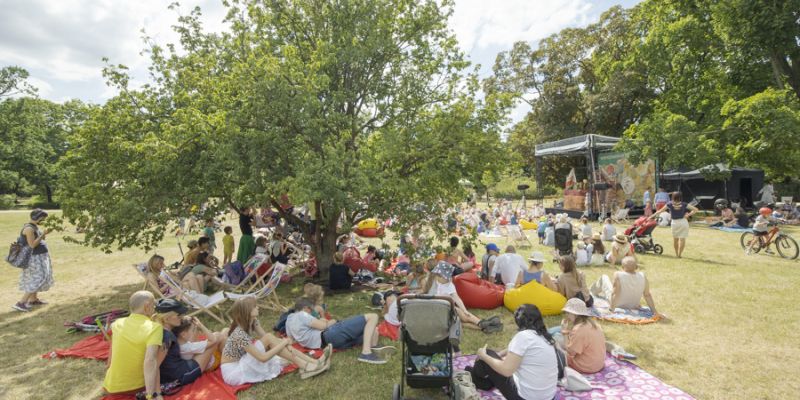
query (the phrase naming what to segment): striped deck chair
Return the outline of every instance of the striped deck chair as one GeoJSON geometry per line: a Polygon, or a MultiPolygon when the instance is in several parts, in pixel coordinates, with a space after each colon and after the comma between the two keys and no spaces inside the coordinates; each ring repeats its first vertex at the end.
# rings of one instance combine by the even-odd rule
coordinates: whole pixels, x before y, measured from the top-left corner
{"type": "Polygon", "coordinates": [[[515,245],[521,248],[531,248],[533,245],[519,225],[508,225],[507,227],[508,233],[510,238],[514,241],[515,245]]]}
{"type": "MultiPolygon", "coordinates": [[[[149,290],[155,294],[160,298],[171,298],[175,297],[175,295],[170,287],[167,288],[166,293],[163,287],[153,287],[152,283],[147,280],[147,263],[141,263],[139,264],[133,264],[133,266],[136,271],[143,280],[143,285],[141,290],[149,290]]],[[[162,272],[163,273],[169,273],[167,272],[162,272]]]]}
{"type": "Polygon", "coordinates": [[[271,265],[264,273],[259,275],[258,272],[259,268],[264,264],[269,262],[269,256],[265,254],[254,254],[243,266],[244,270],[248,272],[244,279],[237,285],[228,291],[232,293],[245,294],[251,293],[263,287],[265,278],[269,276],[272,269],[271,265]]]}
{"type": "Polygon", "coordinates": [[[184,289],[178,281],[166,271],[162,271],[160,275],[161,280],[167,284],[176,294],[176,298],[182,301],[194,310],[187,315],[192,316],[201,313],[206,314],[223,324],[229,323],[211,310],[227,300],[222,290],[210,296],[190,290],[184,289]]]}
{"type": "Polygon", "coordinates": [[[273,310],[283,312],[288,308],[281,304],[278,296],[276,290],[280,282],[281,277],[288,267],[286,264],[276,263],[272,266],[270,277],[260,289],[251,293],[243,294],[229,292],[225,292],[225,296],[234,300],[244,297],[251,296],[259,300],[263,299],[267,301],[266,307],[273,310]]]}

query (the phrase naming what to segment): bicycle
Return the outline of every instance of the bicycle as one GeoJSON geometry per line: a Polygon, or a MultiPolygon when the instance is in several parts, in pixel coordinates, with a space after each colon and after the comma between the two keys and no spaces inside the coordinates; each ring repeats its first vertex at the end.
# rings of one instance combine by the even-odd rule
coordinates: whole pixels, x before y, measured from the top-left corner
{"type": "Polygon", "coordinates": [[[750,250],[751,252],[758,253],[762,248],[767,250],[764,252],[769,252],[769,246],[774,243],[776,249],[781,257],[788,259],[796,259],[800,253],[800,248],[795,240],[790,236],[782,232],[776,224],[769,231],[766,236],[757,237],[751,232],[744,232],[740,238],[740,245],[746,251],[750,250]],[[755,244],[752,240],[756,240],[755,244]]]}

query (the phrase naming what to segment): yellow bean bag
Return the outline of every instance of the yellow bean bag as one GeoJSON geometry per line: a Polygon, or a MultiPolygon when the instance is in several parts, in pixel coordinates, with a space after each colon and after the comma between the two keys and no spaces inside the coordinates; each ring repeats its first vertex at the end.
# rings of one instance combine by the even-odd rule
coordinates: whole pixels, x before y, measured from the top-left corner
{"type": "Polygon", "coordinates": [[[367,229],[377,229],[379,226],[377,219],[366,219],[362,221],[360,221],[357,225],[357,229],[363,231],[367,229]]]}
{"type": "Polygon", "coordinates": [[[512,312],[515,312],[518,307],[523,304],[533,304],[537,306],[543,315],[559,315],[567,300],[564,296],[547,288],[535,281],[532,281],[518,288],[506,290],[504,296],[504,306],[512,312]]]}
{"type": "Polygon", "coordinates": [[[519,224],[522,230],[535,230],[538,228],[538,224],[536,222],[525,220],[520,220],[519,224]]]}

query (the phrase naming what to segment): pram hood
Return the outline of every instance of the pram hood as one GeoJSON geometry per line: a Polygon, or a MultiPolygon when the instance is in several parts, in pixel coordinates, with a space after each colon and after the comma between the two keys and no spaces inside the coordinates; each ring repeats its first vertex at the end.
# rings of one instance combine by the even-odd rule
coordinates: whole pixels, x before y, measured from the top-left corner
{"type": "Polygon", "coordinates": [[[399,303],[400,307],[400,320],[406,332],[413,341],[421,345],[428,345],[439,342],[449,337],[451,328],[454,322],[453,306],[451,301],[435,298],[401,298],[399,303]]]}

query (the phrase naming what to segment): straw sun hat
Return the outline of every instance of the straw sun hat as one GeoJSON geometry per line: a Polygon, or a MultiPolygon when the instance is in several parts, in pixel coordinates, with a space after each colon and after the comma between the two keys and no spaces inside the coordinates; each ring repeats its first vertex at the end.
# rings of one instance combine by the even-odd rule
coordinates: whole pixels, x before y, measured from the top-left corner
{"type": "Polygon", "coordinates": [[[567,302],[561,311],[575,315],[592,316],[589,310],[586,306],[584,301],[578,298],[570,298],[567,302]]]}
{"type": "Polygon", "coordinates": [[[624,244],[628,243],[628,239],[627,236],[620,234],[618,234],[614,236],[614,239],[617,243],[624,244]]]}

